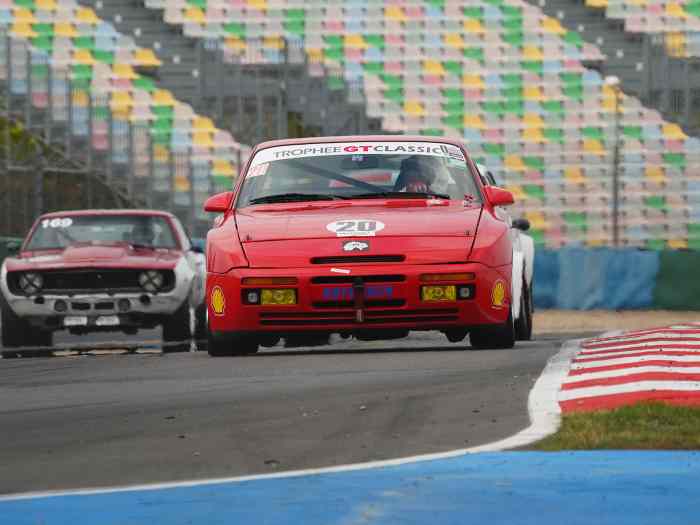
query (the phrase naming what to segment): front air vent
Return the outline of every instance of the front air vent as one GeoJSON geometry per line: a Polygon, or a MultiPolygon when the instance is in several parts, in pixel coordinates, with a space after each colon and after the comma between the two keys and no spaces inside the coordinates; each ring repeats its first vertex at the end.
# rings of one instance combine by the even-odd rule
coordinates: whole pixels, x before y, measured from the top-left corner
{"type": "Polygon", "coordinates": [[[351,264],[374,263],[397,263],[405,261],[405,255],[359,255],[357,256],[340,256],[318,257],[311,258],[311,264],[351,264]]]}
{"type": "MultiPolygon", "coordinates": [[[[393,307],[401,307],[405,305],[405,300],[401,299],[388,299],[386,300],[366,300],[363,305],[364,308],[393,307]]],[[[317,309],[330,308],[354,308],[354,303],[351,301],[324,301],[320,302],[313,302],[312,307],[317,309]]]]}
{"type": "Polygon", "coordinates": [[[404,275],[365,275],[363,276],[318,276],[311,279],[311,284],[353,284],[359,280],[363,283],[389,283],[402,282],[406,279],[404,275]]]}

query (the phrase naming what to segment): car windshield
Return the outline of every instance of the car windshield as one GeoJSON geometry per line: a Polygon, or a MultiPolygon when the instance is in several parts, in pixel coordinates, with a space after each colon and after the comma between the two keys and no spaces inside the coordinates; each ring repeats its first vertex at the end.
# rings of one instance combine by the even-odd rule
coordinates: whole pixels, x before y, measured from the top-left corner
{"type": "Polygon", "coordinates": [[[71,246],[83,244],[104,244],[127,243],[134,246],[171,249],[177,247],[176,239],[169,222],[163,216],[135,215],[67,215],[42,218],[35,229],[27,245],[26,250],[61,249],[71,246]]]}
{"type": "Polygon", "coordinates": [[[239,207],[266,203],[321,200],[419,197],[467,200],[480,203],[480,195],[462,151],[453,145],[430,142],[378,142],[304,144],[267,148],[257,153],[248,170],[237,205],[239,207]]]}

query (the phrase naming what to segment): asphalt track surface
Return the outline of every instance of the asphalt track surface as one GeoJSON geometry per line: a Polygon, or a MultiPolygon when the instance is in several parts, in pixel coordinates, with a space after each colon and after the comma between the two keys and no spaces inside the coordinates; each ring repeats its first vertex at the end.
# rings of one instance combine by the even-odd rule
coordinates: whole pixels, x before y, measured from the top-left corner
{"type": "Polygon", "coordinates": [[[399,341],[366,343],[336,340],[334,345],[309,349],[272,348],[254,356],[213,359],[202,353],[114,355],[11,359],[0,361],[0,493],[94,487],[266,473],[394,458],[479,445],[507,437],[527,426],[526,397],[549,357],[557,352],[564,340],[577,335],[543,337],[510,350],[467,351],[466,344],[451,344],[439,333],[420,333],[399,341]]]}

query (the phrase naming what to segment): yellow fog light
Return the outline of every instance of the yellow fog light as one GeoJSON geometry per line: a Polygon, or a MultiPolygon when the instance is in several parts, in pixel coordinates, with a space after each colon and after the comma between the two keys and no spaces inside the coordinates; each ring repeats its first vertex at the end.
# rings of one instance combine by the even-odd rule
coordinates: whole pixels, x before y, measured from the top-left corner
{"type": "Polygon", "coordinates": [[[292,305],[297,304],[296,289],[262,289],[261,294],[261,305],[292,305]]]}
{"type": "Polygon", "coordinates": [[[421,299],[424,301],[456,301],[456,286],[450,285],[448,286],[425,286],[421,287],[421,299]]]}

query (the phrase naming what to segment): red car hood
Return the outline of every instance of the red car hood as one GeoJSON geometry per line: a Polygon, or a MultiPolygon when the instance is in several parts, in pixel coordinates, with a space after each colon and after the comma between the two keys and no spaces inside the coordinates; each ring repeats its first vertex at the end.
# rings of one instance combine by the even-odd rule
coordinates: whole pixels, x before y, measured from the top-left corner
{"type": "Polygon", "coordinates": [[[182,254],[176,250],[165,250],[135,249],[129,246],[83,246],[69,247],[64,250],[27,251],[22,253],[22,257],[16,258],[8,258],[6,262],[8,271],[49,270],[92,267],[107,268],[138,268],[173,269],[182,254]]]}
{"type": "Polygon", "coordinates": [[[245,253],[251,266],[272,268],[309,265],[312,258],[363,255],[373,256],[394,255],[403,256],[406,263],[423,264],[467,261],[481,212],[479,206],[466,206],[462,201],[427,201],[423,199],[401,199],[358,204],[338,202],[328,204],[310,203],[252,207],[236,213],[236,222],[245,253]],[[369,221],[380,223],[373,235],[360,235],[352,231],[340,233],[337,224],[342,221],[369,221]],[[365,250],[345,250],[346,241],[362,240],[369,245],[365,250]]]}

